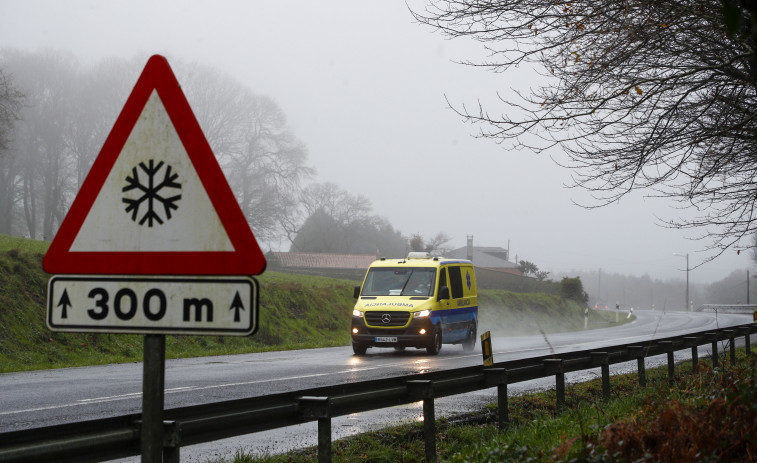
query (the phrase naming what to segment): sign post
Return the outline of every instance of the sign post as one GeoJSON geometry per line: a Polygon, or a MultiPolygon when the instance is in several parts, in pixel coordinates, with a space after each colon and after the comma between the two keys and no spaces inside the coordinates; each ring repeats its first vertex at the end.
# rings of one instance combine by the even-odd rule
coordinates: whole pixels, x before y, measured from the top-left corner
{"type": "Polygon", "coordinates": [[[165,371],[165,335],[146,334],[144,338],[143,355],[143,400],[142,423],[140,434],[140,445],[143,462],[156,463],[162,462],[163,448],[163,422],[165,371]]]}
{"type": "Polygon", "coordinates": [[[267,263],[166,58],[155,54],[149,59],[42,261],[46,272],[55,274],[48,283],[47,324],[52,331],[73,332],[144,333],[143,406],[140,435],[142,463],[157,463],[163,460],[163,420],[166,334],[250,336],[256,332],[258,319],[258,283],[252,276],[264,272],[267,263]]]}

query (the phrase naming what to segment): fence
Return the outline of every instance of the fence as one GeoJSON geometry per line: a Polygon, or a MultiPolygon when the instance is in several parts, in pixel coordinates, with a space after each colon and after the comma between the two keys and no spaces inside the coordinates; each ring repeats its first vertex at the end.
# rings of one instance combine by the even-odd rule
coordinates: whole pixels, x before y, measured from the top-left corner
{"type": "MultiPolygon", "coordinates": [[[[554,375],[557,406],[565,407],[565,373],[601,368],[603,393],[606,398],[610,393],[609,365],[637,360],[639,384],[646,385],[645,358],[666,353],[669,378],[675,375],[674,352],[690,348],[695,369],[698,361],[698,347],[710,343],[712,348],[712,360],[716,366],[719,361],[718,342],[728,341],[731,362],[735,362],[735,338],[743,336],[747,352],[751,352],[750,335],[757,332],[757,324],[746,324],[733,327],[647,341],[643,343],[617,345],[595,350],[584,350],[496,363],[491,367],[476,366],[408,376],[366,381],[166,410],[164,416],[163,461],[167,463],[179,462],[180,447],[313,421],[318,423],[318,457],[321,462],[331,461],[331,419],[338,416],[423,401],[426,461],[436,461],[434,399],[496,387],[499,406],[499,425],[502,429],[508,421],[507,385],[554,375]]],[[[122,416],[4,433],[0,433],[0,461],[8,463],[53,461],[60,462],[96,462],[137,455],[140,451],[141,415],[133,414],[122,416]]]]}
{"type": "Polygon", "coordinates": [[[697,309],[698,312],[725,313],[739,313],[748,314],[757,313],[757,304],[704,304],[697,309]]]}

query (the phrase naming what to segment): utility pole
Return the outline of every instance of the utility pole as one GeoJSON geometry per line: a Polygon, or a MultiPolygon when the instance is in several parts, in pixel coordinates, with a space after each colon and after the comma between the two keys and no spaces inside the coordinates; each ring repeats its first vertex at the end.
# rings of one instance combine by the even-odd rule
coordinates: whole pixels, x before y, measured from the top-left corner
{"type": "Polygon", "coordinates": [[[686,301],[685,307],[687,312],[691,310],[690,306],[689,297],[689,269],[690,271],[689,262],[689,252],[684,255],[675,253],[674,255],[676,256],[685,257],[686,259],[686,301]]]}
{"type": "Polygon", "coordinates": [[[599,304],[602,302],[601,291],[601,268],[599,268],[598,277],[598,289],[597,300],[597,304],[599,304]]]}
{"type": "Polygon", "coordinates": [[[690,254],[686,253],[686,306],[687,310],[691,310],[689,299],[689,255],[690,254]]]}

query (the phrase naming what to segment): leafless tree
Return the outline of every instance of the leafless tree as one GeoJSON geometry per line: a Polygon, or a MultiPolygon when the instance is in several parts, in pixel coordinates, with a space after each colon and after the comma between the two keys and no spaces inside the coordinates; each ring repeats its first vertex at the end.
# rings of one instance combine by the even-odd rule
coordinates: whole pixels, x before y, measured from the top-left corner
{"type": "Polygon", "coordinates": [[[450,250],[448,244],[451,239],[448,235],[442,232],[440,232],[427,240],[422,234],[418,233],[413,234],[409,239],[410,250],[415,251],[428,252],[434,255],[442,255],[450,250]]]}
{"type": "MultiPolygon", "coordinates": [[[[142,60],[106,60],[86,69],[72,55],[51,51],[32,53],[4,49],[0,54],[0,67],[7,69],[12,82],[27,96],[19,110],[19,120],[10,132],[0,123],[0,137],[8,136],[6,155],[0,158],[0,194],[0,232],[24,234],[33,238],[52,238],[110,131],[144,64],[142,60]]],[[[272,99],[255,94],[229,76],[209,67],[174,60],[174,68],[193,109],[256,236],[264,242],[274,240],[297,209],[301,181],[311,175],[312,169],[305,165],[307,153],[305,147],[288,131],[285,115],[272,99]]]]}
{"type": "Polygon", "coordinates": [[[693,210],[693,216],[663,219],[668,227],[692,229],[713,258],[757,230],[757,218],[754,213],[757,196],[757,110],[755,51],[757,42],[755,7],[749,2],[701,0],[623,0],[595,1],[513,0],[431,0],[427,7],[413,12],[416,19],[450,37],[470,37],[482,43],[489,57],[478,62],[463,62],[509,76],[519,72],[519,67],[534,67],[544,78],[538,86],[516,90],[513,97],[500,96],[501,108],[452,106],[467,122],[480,123],[480,135],[515,147],[541,151],[557,145],[566,155],[557,161],[573,170],[573,185],[587,189],[595,199],[584,207],[597,207],[612,203],[635,190],[643,189],[648,195],[675,198],[681,208],[693,210]]]}
{"type": "Polygon", "coordinates": [[[293,249],[298,250],[308,249],[317,252],[353,252],[362,247],[361,252],[376,252],[376,244],[371,241],[384,224],[384,220],[372,214],[372,203],[362,195],[353,195],[332,182],[312,183],[305,187],[300,194],[299,201],[301,218],[297,222],[290,235],[293,249]],[[334,244],[323,249],[305,244],[303,240],[314,240],[333,240],[334,244]],[[317,235],[332,235],[327,237],[317,235]]]}
{"type": "Polygon", "coordinates": [[[432,249],[429,251],[439,255],[443,255],[447,252],[450,251],[449,244],[451,240],[450,236],[443,232],[440,232],[428,239],[426,247],[432,249]]]}
{"type": "Polygon", "coordinates": [[[11,133],[14,124],[18,119],[23,99],[23,95],[12,83],[11,79],[4,70],[0,67],[0,156],[4,155],[9,143],[11,139],[11,133]]]}
{"type": "Polygon", "coordinates": [[[34,54],[8,50],[3,53],[3,62],[13,77],[13,82],[26,96],[24,105],[20,113],[20,120],[14,127],[10,154],[18,164],[19,169],[15,176],[14,184],[18,189],[14,195],[23,213],[26,234],[32,238],[50,239],[61,222],[74,191],[71,182],[71,165],[66,139],[71,120],[69,116],[72,106],[72,91],[76,84],[76,59],[71,55],[46,51],[34,54]]]}
{"type": "Polygon", "coordinates": [[[407,239],[384,218],[372,214],[372,206],[369,200],[361,195],[353,195],[331,182],[311,184],[304,188],[300,196],[300,211],[302,215],[292,226],[290,251],[314,252],[375,254],[386,257],[401,257],[407,254],[407,239]]]}
{"type": "Polygon", "coordinates": [[[90,69],[77,69],[77,84],[73,87],[71,97],[76,103],[71,106],[69,129],[66,134],[66,146],[72,158],[73,168],[75,172],[75,190],[78,191],[82,184],[123,106],[138,76],[141,62],[134,60],[107,59],[96,64],[90,69]]]}
{"type": "Polygon", "coordinates": [[[332,218],[339,223],[345,224],[370,217],[372,206],[370,200],[360,194],[353,195],[331,182],[324,183],[316,183],[308,185],[303,191],[301,195],[301,202],[306,215],[309,216],[313,214],[318,210],[322,210],[332,218]]]}
{"type": "MultiPolygon", "coordinates": [[[[9,145],[12,139],[12,133],[19,116],[23,99],[22,93],[13,86],[10,77],[0,68],[0,218],[10,217],[16,197],[19,166],[18,160],[9,154],[9,145]]],[[[12,234],[11,220],[0,220],[0,234],[12,234]]]]}
{"type": "Polygon", "coordinates": [[[303,182],[313,174],[314,170],[306,165],[307,149],[289,129],[285,113],[271,97],[255,94],[248,88],[228,75],[211,67],[197,64],[187,64],[175,59],[177,74],[209,143],[218,159],[237,198],[240,206],[257,238],[265,242],[275,242],[289,229],[299,206],[299,197],[303,182]]]}

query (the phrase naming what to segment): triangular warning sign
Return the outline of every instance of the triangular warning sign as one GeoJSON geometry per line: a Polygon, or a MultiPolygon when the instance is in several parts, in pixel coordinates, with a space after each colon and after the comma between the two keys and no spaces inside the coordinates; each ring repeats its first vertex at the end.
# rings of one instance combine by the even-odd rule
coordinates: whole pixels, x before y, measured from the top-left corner
{"type": "Polygon", "coordinates": [[[166,59],[156,54],[150,58],[122,110],[43,260],[43,267],[49,273],[65,274],[186,275],[256,275],[265,271],[266,261],[207,141],[166,59]]]}

